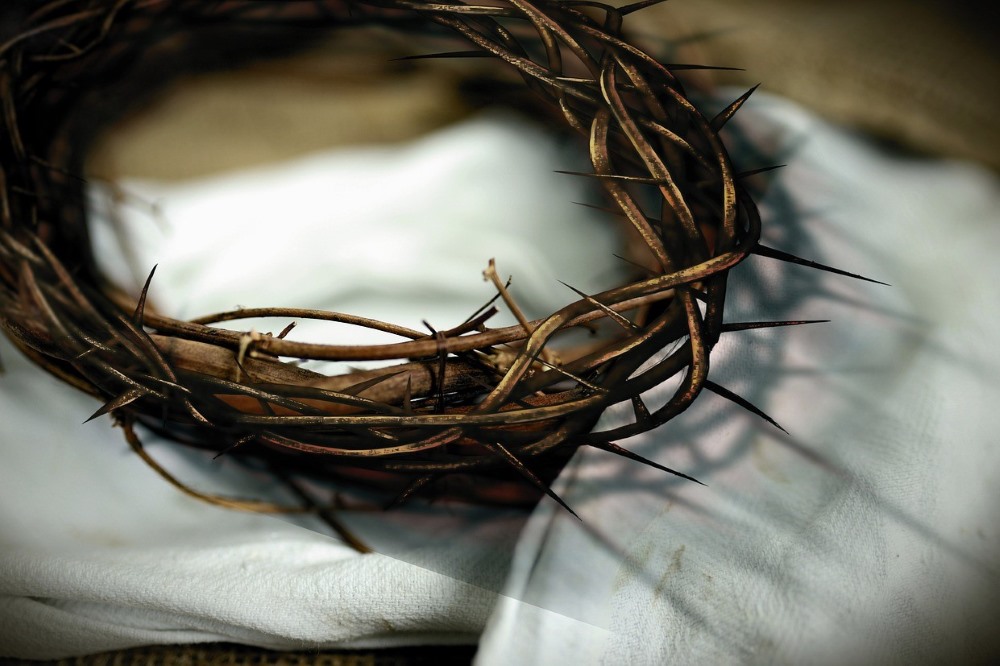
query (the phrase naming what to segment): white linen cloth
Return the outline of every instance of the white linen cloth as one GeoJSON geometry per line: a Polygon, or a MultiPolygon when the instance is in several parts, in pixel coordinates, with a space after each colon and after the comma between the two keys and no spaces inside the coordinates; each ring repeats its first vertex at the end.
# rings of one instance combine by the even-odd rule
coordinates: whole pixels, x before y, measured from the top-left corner
{"type": "MultiPolygon", "coordinates": [[[[739,124],[761,156],[741,155],[746,169],[776,158],[790,165],[776,175],[765,199],[766,243],[890,283],[891,289],[753,257],[734,274],[729,321],[798,317],[834,321],[805,327],[727,334],[713,359],[712,379],[751,399],[790,430],[788,436],[708,393],[687,413],[658,431],[621,444],[706,481],[706,489],[595,451],[582,451],[558,479],[557,490],[584,519],[579,523],[546,500],[539,505],[521,534],[501,597],[492,582],[507,575],[506,541],[400,537],[400,519],[345,515],[383,554],[359,556],[329,537],[268,517],[230,512],[183,497],[135,458],[105,420],[79,425],[97,405],[27,365],[4,341],[0,350],[8,371],[0,380],[0,488],[0,656],[57,657],[144,644],[227,640],[275,648],[470,641],[483,631],[478,664],[907,662],[939,657],[958,662],[985,655],[1000,605],[997,557],[1000,456],[997,443],[998,360],[991,343],[999,320],[994,292],[1000,268],[987,261],[1000,240],[1000,190],[994,175],[967,164],[899,157],[778,100],[761,96],[748,103],[739,124]]],[[[594,291],[614,281],[613,239],[582,208],[567,206],[565,219],[586,241],[568,243],[566,227],[539,228],[525,214],[538,204],[519,197],[533,183],[542,201],[570,202],[583,184],[567,176],[538,177],[568,162],[542,138],[497,119],[469,123],[400,151],[376,150],[342,163],[336,178],[353,178],[371,160],[369,178],[382,192],[340,212],[335,179],[320,180],[319,196],[281,221],[257,198],[264,171],[173,187],[133,183],[126,188],[145,199],[161,198],[169,235],[138,240],[137,274],[160,262],[151,297],[166,311],[187,317],[240,304],[332,307],[418,326],[421,317],[440,327],[461,320],[492,293],[477,277],[491,255],[529,308],[543,311],[574,298],[554,278],[594,291]],[[340,231],[321,243],[313,229],[339,217],[356,229],[388,219],[412,224],[406,243],[433,241],[440,255],[408,273],[416,294],[442,288],[450,303],[398,315],[399,300],[355,292],[342,281],[299,268],[347,264],[379,284],[404,271],[379,263],[340,231]],[[487,190],[497,174],[472,167],[495,158],[510,178],[486,205],[470,202],[434,236],[408,215],[421,208],[441,216],[442,186],[487,190]],[[517,226],[509,241],[472,233],[446,247],[444,240],[486,210],[517,226]],[[231,260],[248,278],[265,273],[248,293],[224,282],[231,260]],[[268,255],[236,245],[256,235],[270,244],[278,265],[257,263],[268,255]],[[444,266],[441,283],[424,283],[427,265],[444,266]],[[232,196],[238,184],[250,210],[233,213],[232,196]],[[559,251],[555,263],[577,275],[538,272],[559,251]],[[255,234],[250,214],[256,210],[271,224],[255,234]],[[308,243],[284,244],[302,224],[308,243]]],[[[254,495],[254,482],[234,468],[154,442],[149,448],[195,487],[233,494],[254,495]]],[[[267,172],[268,187],[293,189],[307,177],[293,164],[267,172]]],[[[163,234],[135,215],[126,219],[131,234],[163,234]]],[[[500,534],[516,533],[519,518],[504,514],[500,534]]],[[[322,334],[307,326],[300,339],[322,334]]]]}
{"type": "MultiPolygon", "coordinates": [[[[398,644],[476,642],[505,576],[523,512],[453,509],[441,515],[415,510],[379,515],[345,512],[339,517],[379,554],[360,556],[336,540],[271,517],[224,510],[183,496],[139,461],[107,418],[81,424],[100,405],[32,367],[4,338],[0,351],[8,370],[0,381],[0,493],[0,655],[59,657],[146,644],[225,640],[278,649],[320,646],[390,646],[398,644]]],[[[456,326],[495,294],[481,276],[491,256],[530,316],[539,316],[578,298],[555,278],[591,291],[614,285],[618,236],[601,215],[571,202],[587,200],[589,183],[551,171],[580,168],[577,159],[543,131],[499,114],[467,122],[404,146],[363,148],[308,156],[291,163],[186,183],[125,182],[117,194],[95,184],[92,230],[110,276],[136,289],[154,264],[159,264],[148,298],[165,312],[191,317],[231,308],[275,305],[335,309],[421,328],[423,318],[440,330],[456,326]],[[134,276],[120,256],[114,229],[115,214],[133,251],[134,276]],[[586,235],[592,243],[565,243],[576,234],[586,235]],[[123,200],[109,209],[109,195],[123,200]]],[[[217,461],[146,435],[146,448],[171,472],[200,491],[289,502],[274,486],[223,457],[217,461]]],[[[356,328],[300,321],[289,339],[350,342],[368,339],[356,328]]],[[[284,326],[285,322],[235,322],[241,327],[284,326]]],[[[328,533],[320,522],[300,519],[298,523],[328,533]]]]}
{"type": "Polygon", "coordinates": [[[809,327],[726,334],[715,355],[709,378],[749,398],[787,428],[789,436],[710,393],[662,430],[634,438],[626,447],[706,481],[708,488],[670,478],[596,451],[583,450],[559,479],[557,491],[583,518],[580,524],[547,502],[540,505],[523,531],[505,592],[483,636],[477,664],[838,664],[993,663],[1000,654],[1000,552],[1000,356],[996,349],[1000,308],[996,287],[1000,278],[1000,187],[994,174],[968,164],[901,157],[773,97],[759,96],[738,115],[740,126],[762,153],[785,163],[761,205],[767,222],[763,243],[890,283],[890,288],[753,257],[733,273],[727,320],[832,319],[809,327]]]}

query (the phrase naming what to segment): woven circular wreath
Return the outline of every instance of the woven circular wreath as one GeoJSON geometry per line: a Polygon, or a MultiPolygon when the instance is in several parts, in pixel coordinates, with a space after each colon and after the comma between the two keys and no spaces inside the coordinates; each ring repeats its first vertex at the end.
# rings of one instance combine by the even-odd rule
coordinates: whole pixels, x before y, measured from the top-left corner
{"type": "Polygon", "coordinates": [[[103,401],[97,414],[112,413],[141,454],[133,426],[137,422],[181,441],[233,455],[253,455],[281,468],[375,480],[404,497],[441,478],[472,474],[478,479],[522,477],[540,490],[581,444],[639,459],[614,442],[661,425],[686,409],[706,385],[710,352],[722,333],[727,271],[758,249],[759,214],[738,183],[718,133],[747,95],[710,120],[693,106],[672,70],[627,40],[622,31],[624,17],[652,2],[616,8],[593,1],[493,0],[480,4],[410,0],[221,1],[187,0],[60,0],[43,6],[0,46],[0,94],[4,135],[0,140],[0,314],[5,332],[27,356],[54,375],[103,401]],[[204,35],[221,27],[242,32],[241,50],[260,53],[269,26],[314,30],[372,24],[437,43],[446,37],[462,42],[456,50],[437,56],[484,55],[523,78],[524,86],[589,143],[593,186],[606,192],[610,212],[626,220],[644,246],[646,268],[631,282],[595,295],[580,293],[578,300],[542,319],[495,329],[488,325],[501,299],[517,307],[497,278],[498,302],[451,330],[427,332],[345,314],[285,308],[244,309],[182,322],[145,306],[146,291],[129,299],[100,274],[90,253],[82,172],[88,145],[107,118],[108,89],[130,79],[135,93],[161,85],[147,73],[175,69],[195,50],[205,51],[204,35]],[[252,317],[274,317],[276,331],[295,319],[330,320],[396,334],[395,343],[357,346],[305,343],[218,324],[252,317]],[[398,360],[389,368],[328,377],[296,366],[295,359],[350,361],[398,360]],[[598,328],[600,344],[578,353],[551,353],[566,332],[583,327],[598,328]],[[609,405],[630,403],[635,421],[600,432],[592,429],[609,405]],[[665,405],[649,412],[640,396],[673,378],[680,383],[665,405]]]}

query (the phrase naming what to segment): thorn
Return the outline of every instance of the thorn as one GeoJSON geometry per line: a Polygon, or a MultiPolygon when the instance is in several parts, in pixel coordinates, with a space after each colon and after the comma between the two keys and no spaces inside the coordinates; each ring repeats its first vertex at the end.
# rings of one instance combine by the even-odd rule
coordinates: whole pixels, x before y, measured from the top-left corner
{"type": "Polygon", "coordinates": [[[468,50],[464,51],[442,52],[435,53],[410,55],[390,59],[390,62],[409,61],[428,59],[443,59],[466,58],[493,58],[498,56],[488,51],[478,50],[468,50]]]}
{"type": "Polygon", "coordinates": [[[561,499],[550,487],[545,484],[532,472],[522,462],[500,443],[482,441],[481,443],[493,452],[498,453],[507,462],[511,465],[534,486],[541,490],[579,520],[583,521],[578,514],[570,508],[568,504],[561,499]]]}
{"type": "MultiPolygon", "coordinates": [[[[606,394],[608,390],[585,380],[578,376],[565,370],[558,366],[542,358],[541,354],[534,357],[533,361],[538,363],[549,369],[561,374],[569,379],[578,383],[597,393],[606,394]]],[[[541,353],[545,353],[544,349],[541,353]]]]}
{"type": "Polygon", "coordinates": [[[485,323],[499,312],[496,307],[490,305],[485,310],[481,310],[476,314],[466,319],[462,324],[442,333],[447,337],[455,337],[472,330],[481,331],[485,330],[485,323]]]}
{"type": "Polygon", "coordinates": [[[739,71],[747,71],[743,68],[723,66],[719,66],[695,64],[673,63],[664,63],[663,66],[672,71],[699,70],[739,71]]]}
{"type": "Polygon", "coordinates": [[[612,214],[618,216],[624,216],[624,214],[619,210],[604,206],[583,202],[574,201],[573,203],[580,206],[604,212],[612,214]]]}
{"type": "MultiPolygon", "coordinates": [[[[577,205],[614,215],[618,217],[626,217],[625,213],[619,209],[617,209],[581,202],[571,202],[577,205]]],[[[652,225],[658,225],[662,223],[660,219],[647,215],[643,213],[643,217],[652,225]]]]}
{"type": "Polygon", "coordinates": [[[652,6],[665,2],[667,0],[637,0],[639,1],[620,7],[616,10],[619,15],[624,16],[646,8],[652,6]]]}
{"type": "MultiPolygon", "coordinates": [[[[464,322],[463,325],[473,321],[483,313],[493,310],[491,316],[499,311],[493,306],[499,298],[500,299],[502,295],[501,291],[498,290],[496,294],[464,322]]],[[[505,290],[509,288],[512,282],[512,276],[509,276],[504,286],[505,290]]],[[[484,273],[484,278],[489,280],[489,276],[484,273]]]]}
{"type": "Polygon", "coordinates": [[[437,382],[438,386],[436,411],[441,413],[444,409],[444,396],[445,376],[447,369],[447,353],[444,346],[445,340],[444,334],[433,328],[426,320],[422,320],[423,325],[428,329],[434,337],[437,347],[438,367],[438,373],[437,382]]]}
{"type": "Polygon", "coordinates": [[[413,414],[412,399],[412,387],[411,376],[407,374],[407,378],[403,402],[403,411],[408,414],[413,414]]]}
{"type": "Polygon", "coordinates": [[[443,412],[445,407],[445,399],[444,395],[445,385],[445,379],[447,368],[447,354],[443,348],[444,338],[440,333],[436,333],[436,338],[439,348],[438,377],[438,391],[436,409],[437,412],[443,412]]]}
{"type": "Polygon", "coordinates": [[[714,132],[719,132],[722,128],[735,114],[759,86],[759,83],[751,88],[733,102],[710,121],[710,127],[714,132]]]}
{"type": "Polygon", "coordinates": [[[601,309],[605,314],[627,331],[634,331],[640,329],[632,321],[612,309],[606,305],[598,301],[591,296],[572,286],[560,280],[557,280],[562,284],[587,301],[601,309]]]}
{"type": "Polygon", "coordinates": [[[341,390],[340,392],[347,395],[356,396],[362,392],[398,375],[402,374],[407,371],[398,371],[383,375],[364,381],[341,390]]]}
{"type": "Polygon", "coordinates": [[[644,184],[664,184],[670,181],[662,179],[621,175],[617,174],[600,174],[585,172],[581,172],[562,170],[554,170],[554,173],[592,178],[616,180],[620,180],[644,184]]]}
{"type": "Polygon", "coordinates": [[[771,417],[760,409],[741,396],[711,381],[706,379],[703,384],[704,388],[714,393],[735,403],[741,407],[749,411],[762,418],[772,425],[786,434],[790,434],[786,429],[779,424],[771,417]]]}
{"type": "Polygon", "coordinates": [[[757,329],[794,326],[821,323],[829,323],[831,320],[800,320],[796,321],[772,321],[744,322],[724,324],[721,327],[721,332],[733,332],[757,329]]]}
{"type": "Polygon", "coordinates": [[[613,253],[613,256],[639,269],[648,275],[652,277],[658,275],[657,273],[649,268],[627,258],[623,256],[613,253]]]}
{"type": "Polygon", "coordinates": [[[137,306],[133,315],[133,321],[140,329],[143,325],[144,310],[148,291],[153,277],[158,265],[154,265],[149,274],[141,291],[137,306]]]}
{"type": "Polygon", "coordinates": [[[277,339],[284,339],[296,326],[296,322],[292,321],[286,326],[282,330],[277,336],[277,339]]]}
{"type": "Polygon", "coordinates": [[[688,290],[698,299],[705,303],[709,301],[710,297],[708,292],[704,290],[692,287],[688,290]]]}
{"type": "Polygon", "coordinates": [[[650,421],[651,416],[647,406],[645,404],[640,395],[636,395],[632,397],[633,410],[636,418],[636,422],[641,424],[650,421]]]}
{"type": "Polygon", "coordinates": [[[249,434],[238,439],[232,444],[217,453],[212,459],[215,460],[226,454],[227,454],[239,447],[254,439],[255,435],[249,434]]]}
{"type": "Polygon", "coordinates": [[[785,164],[778,164],[740,172],[733,177],[737,180],[747,178],[759,174],[779,169],[788,166],[785,164]]]}
{"type": "Polygon", "coordinates": [[[886,286],[892,286],[887,283],[869,278],[809,260],[804,259],[780,250],[775,249],[764,246],[758,243],[749,253],[779,260],[841,275],[869,282],[886,286]]]}
{"type": "Polygon", "coordinates": [[[255,399],[259,406],[262,412],[267,415],[274,416],[275,412],[272,406],[268,401],[261,397],[256,397],[255,399]]]}
{"type": "Polygon", "coordinates": [[[415,493],[436,479],[438,475],[432,474],[420,477],[411,482],[406,488],[388,503],[384,507],[385,510],[397,507],[408,501],[415,493]]]}
{"type": "Polygon", "coordinates": [[[703,483],[695,478],[675,470],[659,464],[631,451],[623,448],[612,442],[587,442],[590,446],[624,457],[662,471],[696,483],[708,487],[703,483]]]}
{"type": "Polygon", "coordinates": [[[128,405],[135,401],[152,393],[148,389],[137,387],[128,390],[117,397],[109,401],[103,405],[87,419],[83,423],[87,423],[101,416],[128,405]]]}

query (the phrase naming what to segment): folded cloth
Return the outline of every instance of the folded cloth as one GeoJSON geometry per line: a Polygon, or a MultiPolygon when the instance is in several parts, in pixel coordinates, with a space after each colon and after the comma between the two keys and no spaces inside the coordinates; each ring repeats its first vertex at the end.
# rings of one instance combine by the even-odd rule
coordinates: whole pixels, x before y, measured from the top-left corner
{"type": "MultiPolygon", "coordinates": [[[[334,539],[267,516],[240,513],[195,501],[168,485],[133,454],[107,417],[82,425],[99,404],[33,367],[4,340],[0,352],[8,370],[0,381],[0,490],[0,655],[38,658],[61,657],[147,644],[230,641],[277,649],[475,642],[502,584],[523,514],[450,510],[445,515],[341,513],[344,522],[380,554],[361,556],[334,539]]],[[[279,305],[336,309],[422,328],[422,318],[442,330],[458,324],[495,294],[481,276],[492,256],[503,275],[514,274],[513,293],[534,317],[578,298],[555,278],[591,291],[609,287],[622,263],[612,255],[621,243],[604,215],[571,203],[587,200],[587,181],[551,173],[553,169],[577,169],[579,157],[531,124],[496,115],[473,120],[405,145],[311,155],[291,163],[183,183],[127,182],[93,188],[93,231],[100,258],[112,278],[135,289],[154,264],[160,264],[149,293],[151,305],[177,316],[197,316],[238,306],[279,305]],[[565,241],[583,235],[587,244],[565,241]],[[122,236],[131,251],[119,251],[122,236]]],[[[224,457],[217,461],[146,435],[146,449],[177,477],[200,491],[287,501],[280,487],[224,457]]],[[[295,339],[362,341],[349,328],[301,324],[290,335],[295,339]]],[[[316,520],[300,524],[323,530],[316,520]]]]}
{"type": "MultiPolygon", "coordinates": [[[[1000,614],[1000,471],[999,358],[995,346],[1000,320],[996,288],[1000,275],[1000,184],[994,175],[972,164],[901,157],[776,98],[756,95],[737,116],[742,168],[764,167],[766,157],[789,165],[776,173],[761,204],[766,223],[763,244],[893,284],[887,287],[759,257],[748,258],[732,275],[727,320],[830,319],[828,324],[726,333],[714,356],[709,379],[747,398],[787,428],[787,433],[710,392],[664,428],[618,443],[662,464],[695,475],[709,487],[688,483],[593,450],[581,450],[555,488],[583,520],[578,521],[551,503],[540,504],[521,536],[507,587],[481,641],[476,664],[996,663],[1000,648],[994,626],[1000,614]]],[[[651,409],[665,398],[662,388],[646,396],[651,409]]]]}

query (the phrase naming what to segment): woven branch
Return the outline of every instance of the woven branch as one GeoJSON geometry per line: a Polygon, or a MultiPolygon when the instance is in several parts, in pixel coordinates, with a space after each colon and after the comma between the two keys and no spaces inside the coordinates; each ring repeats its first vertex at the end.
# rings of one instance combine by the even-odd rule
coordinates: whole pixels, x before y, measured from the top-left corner
{"type": "MultiPolygon", "coordinates": [[[[520,474],[533,483],[544,483],[578,445],[590,444],[628,455],[612,441],[656,427],[685,410],[705,386],[711,350],[721,334],[728,271],[757,248],[760,221],[754,204],[739,186],[718,132],[746,97],[712,120],[695,109],[671,69],[631,43],[623,31],[624,17],[650,2],[619,9],[597,2],[494,0],[481,4],[388,0],[214,2],[174,0],[62,0],[42,6],[0,49],[0,94],[4,132],[0,149],[0,317],[7,336],[38,365],[103,402],[96,415],[111,413],[127,424],[138,422],[188,443],[236,455],[253,455],[321,474],[357,467],[411,478],[411,491],[449,473],[520,474]],[[580,299],[543,319],[503,328],[488,327],[492,307],[453,330],[428,333],[348,315],[277,307],[223,313],[185,322],[145,307],[145,295],[132,303],[100,274],[90,253],[81,170],[110,86],[127,80],[139,63],[159,63],[166,70],[190,51],[207,48],[198,36],[221,25],[253,35],[256,28],[340,29],[372,23],[438,44],[450,34],[457,55],[484,54],[515,74],[571,129],[588,138],[593,180],[642,241],[648,272],[628,284],[580,299]],[[399,342],[373,345],[310,344],[218,325],[251,317],[273,317],[278,331],[291,320],[326,319],[395,334],[399,342]],[[399,360],[395,367],[330,377],[308,371],[280,359],[399,360]],[[587,325],[605,331],[598,348],[552,355],[563,333],[587,325]],[[621,402],[632,404],[636,422],[605,432],[590,432],[604,409],[621,402]],[[640,394],[677,377],[680,386],[663,407],[648,413],[640,394]]],[[[260,50],[259,40],[248,40],[242,48],[260,50]]],[[[160,84],[136,82],[134,91],[160,84]]]]}

